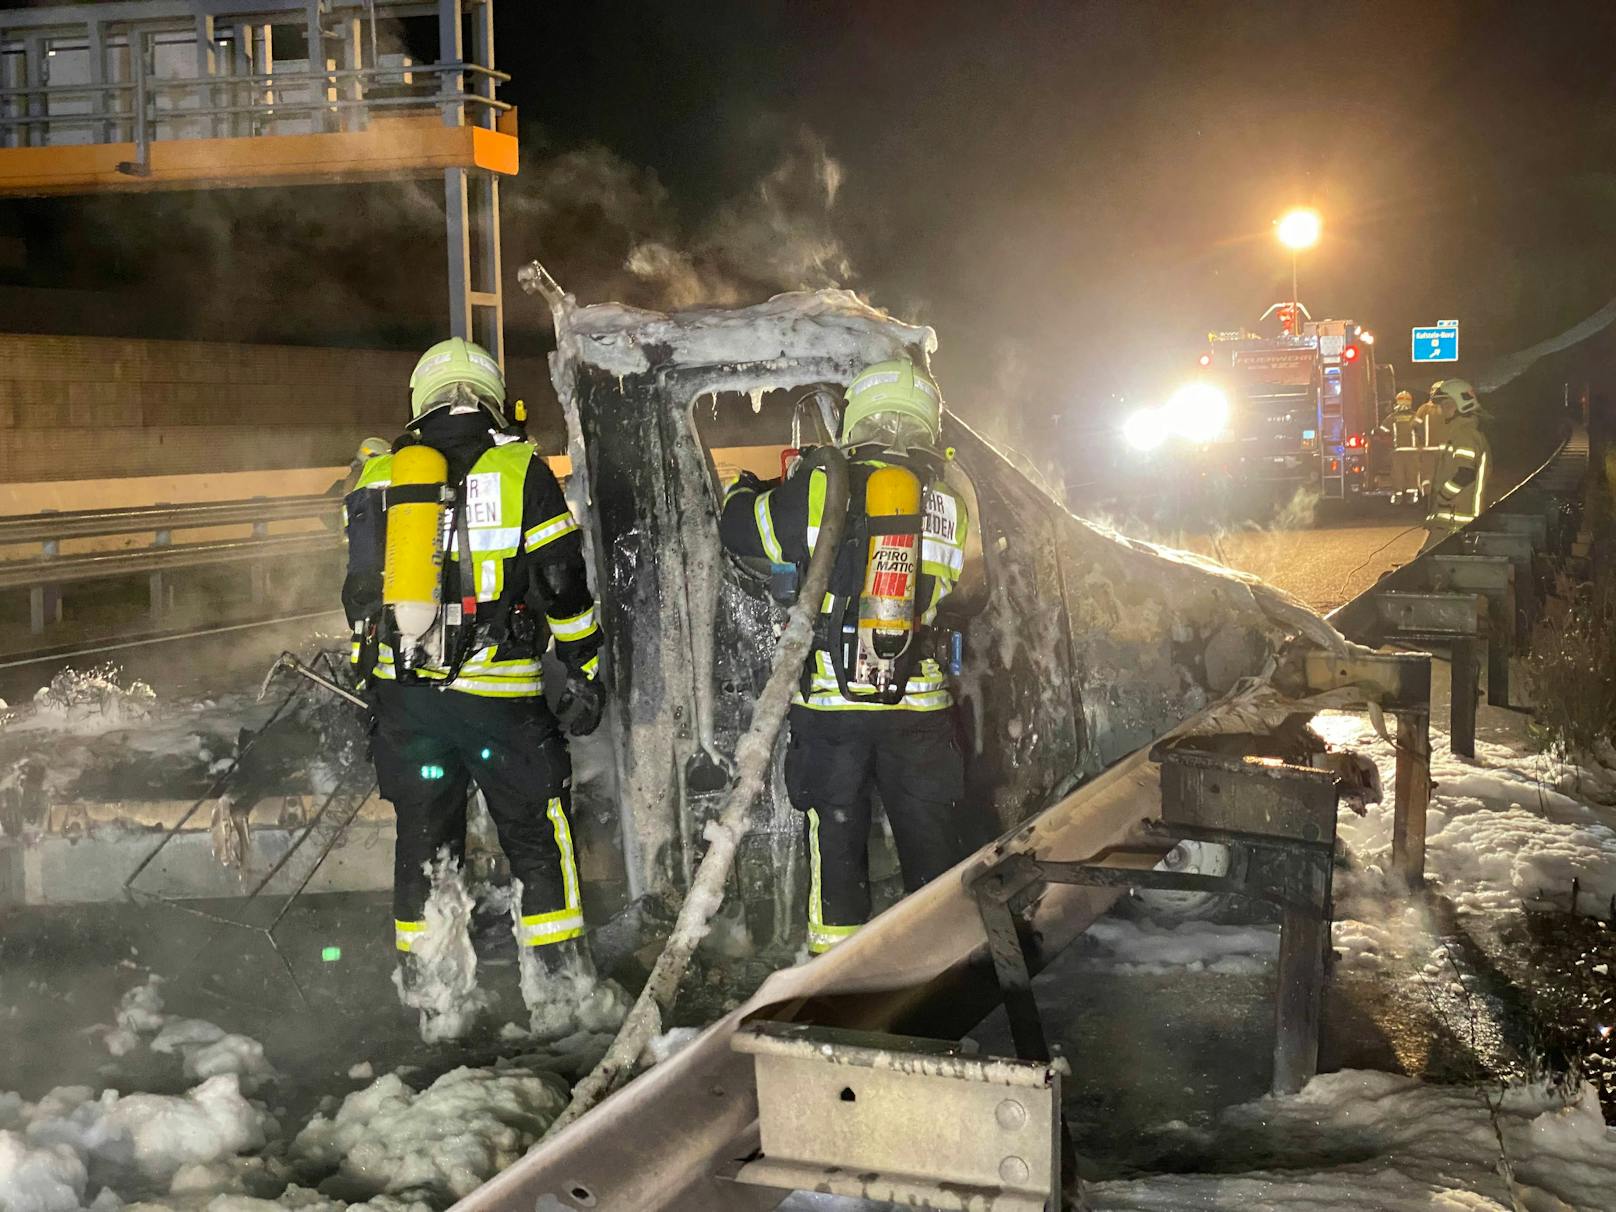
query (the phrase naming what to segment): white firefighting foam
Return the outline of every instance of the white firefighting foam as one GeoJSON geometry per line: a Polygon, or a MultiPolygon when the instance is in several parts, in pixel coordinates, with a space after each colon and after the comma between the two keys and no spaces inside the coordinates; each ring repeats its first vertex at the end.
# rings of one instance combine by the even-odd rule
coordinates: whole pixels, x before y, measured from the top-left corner
{"type": "Polygon", "coordinates": [[[100,1033],[115,1056],[141,1049],[182,1058],[184,1076],[203,1079],[180,1094],[123,1093],[80,1086],[58,1087],[34,1102],[0,1091],[0,1208],[8,1212],[116,1212],[124,1207],[187,1212],[270,1212],[281,1208],[313,1212],[428,1212],[445,1207],[520,1157],[541,1136],[567,1099],[561,1078],[523,1065],[455,1069],[418,1092],[393,1073],[372,1081],[368,1065],[353,1070],[369,1083],[293,1135],[242,1085],[276,1080],[259,1043],[202,1020],[165,1015],[158,977],[126,991],[112,1024],[100,1033]]]}
{"type": "Polygon", "coordinates": [[[477,983],[477,959],[470,937],[470,921],[476,903],[466,888],[459,865],[444,850],[430,866],[431,890],[424,913],[425,928],[412,939],[410,980],[406,984],[402,968],[393,975],[403,1005],[420,1012],[420,1030],[423,1041],[429,1044],[464,1038],[489,1002],[477,983]]]}
{"type": "Polygon", "coordinates": [[[1109,917],[1095,922],[1083,937],[1103,953],[1085,958],[1085,965],[1141,975],[1158,974],[1176,970],[1207,971],[1222,974],[1246,974],[1270,969],[1279,951],[1278,927],[1262,925],[1238,926],[1190,920],[1173,926],[1109,917]]]}
{"type": "Polygon", "coordinates": [[[392,1073],[347,1096],[334,1116],[317,1116],[296,1136],[291,1149],[293,1165],[336,1174],[328,1184],[367,1198],[382,1193],[409,1193],[438,1206],[468,1194],[492,1174],[513,1163],[538,1139],[567,1100],[566,1085],[557,1077],[521,1068],[494,1070],[461,1067],[445,1074],[423,1091],[415,1092],[392,1073]]]}
{"type": "Polygon", "coordinates": [[[119,668],[110,664],[83,671],[65,668],[33,696],[33,718],[57,731],[90,734],[138,724],[149,717],[156,705],[156,694],[150,686],[140,680],[121,685],[119,668]]]}
{"type": "MultiPolygon", "coordinates": [[[[591,963],[581,952],[573,951],[559,970],[551,971],[540,961],[535,948],[520,947],[518,960],[521,995],[530,1015],[529,1032],[533,1039],[543,1042],[561,1041],[574,1036],[605,1035],[615,1031],[622,1022],[630,1002],[617,982],[598,977],[591,963]]],[[[521,881],[515,880],[511,888],[511,912],[514,929],[519,920],[522,890],[521,881]]]]}
{"type": "MultiPolygon", "coordinates": [[[[745,308],[685,311],[665,314],[610,303],[568,307],[558,346],[571,356],[616,376],[644,373],[652,365],[646,349],[655,348],[660,356],[685,367],[778,363],[787,349],[797,359],[827,358],[850,369],[906,355],[912,347],[930,353],[936,349],[936,335],[930,327],[908,325],[865,303],[849,290],[822,290],[779,294],[764,303],[745,308]]],[[[764,387],[797,385],[793,383],[768,383],[764,387]]]]}
{"type": "Polygon", "coordinates": [[[1516,1086],[1481,1097],[1470,1087],[1429,1085],[1401,1075],[1350,1070],[1316,1077],[1296,1096],[1263,1098],[1225,1111],[1207,1133],[1180,1126],[1165,1128],[1193,1137],[1198,1151],[1239,1156],[1260,1148],[1265,1167],[1240,1173],[1164,1175],[1090,1185],[1087,1191],[1093,1209],[1148,1209],[1152,1212],[1265,1212],[1269,1209],[1374,1208],[1394,1212],[1451,1208],[1455,1212],[1547,1212],[1551,1209],[1608,1208],[1616,1185],[1616,1142],[1602,1120],[1597,1095],[1589,1084],[1567,1092],[1540,1084],[1516,1086]]]}
{"type": "MultiPolygon", "coordinates": [[[[1481,915],[1515,911],[1528,904],[1550,904],[1569,909],[1572,881],[1578,881],[1578,912],[1608,917],[1616,886],[1616,810],[1574,796],[1608,787],[1608,776],[1599,770],[1583,770],[1508,746],[1478,740],[1475,762],[1450,754],[1445,737],[1433,730],[1431,771],[1434,785],[1427,821],[1427,877],[1462,912],[1481,915]]],[[[1389,797],[1360,818],[1344,813],[1339,827],[1342,838],[1370,873],[1389,869],[1394,806],[1389,797]]],[[[1327,726],[1340,743],[1353,745],[1376,762],[1386,786],[1393,786],[1396,753],[1362,717],[1329,713],[1327,726]],[[1356,722],[1356,736],[1347,734],[1356,722]]]]}
{"type": "Polygon", "coordinates": [[[120,1204],[125,1198],[160,1198],[187,1168],[222,1163],[261,1149],[277,1130],[277,1123],[261,1106],[244,1098],[235,1075],[221,1075],[209,1078],[182,1095],[122,1094],[112,1088],[98,1093],[85,1086],[58,1087],[33,1104],[11,1095],[0,1095],[0,1206],[16,1212],[66,1212],[80,1208],[90,1187],[114,1190],[120,1204]]]}

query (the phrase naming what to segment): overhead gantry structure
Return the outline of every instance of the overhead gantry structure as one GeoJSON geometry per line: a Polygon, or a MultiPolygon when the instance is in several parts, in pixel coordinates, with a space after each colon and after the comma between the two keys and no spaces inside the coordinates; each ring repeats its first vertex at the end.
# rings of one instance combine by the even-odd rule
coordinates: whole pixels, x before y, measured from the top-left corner
{"type": "Polygon", "coordinates": [[[450,334],[475,339],[504,361],[498,179],[518,171],[516,113],[495,91],[508,77],[494,68],[494,0],[104,0],[0,11],[0,196],[99,194],[159,189],[375,182],[441,174],[445,187],[450,334]],[[436,23],[435,51],[418,46],[436,23]]]}

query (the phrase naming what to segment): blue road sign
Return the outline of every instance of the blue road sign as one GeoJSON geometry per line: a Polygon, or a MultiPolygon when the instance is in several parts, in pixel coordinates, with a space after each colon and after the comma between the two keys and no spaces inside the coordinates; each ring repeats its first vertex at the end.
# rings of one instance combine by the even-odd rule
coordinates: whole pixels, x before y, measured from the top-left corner
{"type": "Polygon", "coordinates": [[[1416,327],[1412,329],[1412,361],[1417,364],[1424,363],[1455,362],[1459,357],[1459,331],[1457,321],[1446,321],[1431,327],[1416,327]]]}

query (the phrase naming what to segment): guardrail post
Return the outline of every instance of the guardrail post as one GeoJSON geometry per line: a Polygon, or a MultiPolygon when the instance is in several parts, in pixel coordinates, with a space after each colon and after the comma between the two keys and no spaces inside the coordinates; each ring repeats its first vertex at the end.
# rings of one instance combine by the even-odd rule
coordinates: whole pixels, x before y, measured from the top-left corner
{"type": "MultiPolygon", "coordinates": [[[[261,603],[267,594],[267,573],[262,563],[255,562],[250,566],[249,577],[251,600],[255,605],[261,603]]],[[[268,521],[263,519],[253,521],[251,529],[252,538],[256,540],[266,539],[268,535],[268,521]]],[[[254,497],[254,501],[265,500],[260,497],[254,497]]]]}
{"type": "Polygon", "coordinates": [[[1519,624],[1516,593],[1516,570],[1509,559],[1495,556],[1434,554],[1428,557],[1431,587],[1437,590],[1475,593],[1484,597],[1488,603],[1487,694],[1489,705],[1510,707],[1511,660],[1519,624]]]}
{"type": "Polygon", "coordinates": [[[1485,595],[1470,593],[1416,593],[1380,590],[1372,598],[1378,620],[1375,629],[1376,641],[1403,644],[1410,642],[1437,642],[1450,648],[1450,748],[1456,754],[1473,758],[1478,678],[1477,644],[1489,644],[1489,604],[1485,595]]]}
{"type": "Polygon", "coordinates": [[[1393,847],[1393,870],[1412,889],[1422,886],[1426,843],[1426,821],[1431,789],[1429,712],[1405,711],[1396,713],[1397,727],[1393,847]]]}
{"type": "MultiPolygon", "coordinates": [[[[62,616],[62,602],[60,588],[51,584],[42,584],[30,588],[30,630],[32,634],[41,634],[49,623],[60,624],[62,616]]],[[[48,559],[60,556],[60,540],[48,539],[42,542],[42,555],[48,559]]]]}
{"type": "Polygon", "coordinates": [[[1454,754],[1474,759],[1479,672],[1475,640],[1457,637],[1452,640],[1450,665],[1451,747],[1454,754]]]}
{"type": "Polygon", "coordinates": [[[1324,948],[1329,926],[1329,875],[1318,875],[1315,862],[1330,863],[1326,857],[1307,864],[1307,876],[1298,879],[1299,871],[1288,880],[1292,894],[1283,904],[1275,1011],[1276,1034],[1273,1057],[1272,1091],[1277,1094],[1297,1093],[1317,1072],[1324,985],[1324,948]],[[1323,908],[1308,907],[1306,902],[1322,896],[1323,908]]]}
{"type": "MultiPolygon", "coordinates": [[[[160,623],[165,610],[165,580],[162,572],[154,571],[149,574],[149,611],[151,620],[154,625],[160,623]]],[[[172,532],[168,530],[157,530],[155,536],[154,547],[166,547],[172,545],[172,532]]]]}
{"type": "Polygon", "coordinates": [[[1352,686],[1362,692],[1364,704],[1377,703],[1397,720],[1393,850],[1393,868],[1412,889],[1423,883],[1426,820],[1430,791],[1430,719],[1432,658],[1426,653],[1360,652],[1344,656],[1316,649],[1305,654],[1304,684],[1295,693],[1324,694],[1352,686]]]}

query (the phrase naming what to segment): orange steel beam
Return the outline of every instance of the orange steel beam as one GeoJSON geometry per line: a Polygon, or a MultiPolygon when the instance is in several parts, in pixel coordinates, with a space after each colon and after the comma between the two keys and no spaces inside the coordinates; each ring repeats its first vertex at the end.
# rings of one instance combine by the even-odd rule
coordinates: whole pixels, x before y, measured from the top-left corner
{"type": "MultiPolygon", "coordinates": [[[[477,168],[508,176],[518,172],[518,144],[514,122],[501,122],[501,131],[471,126],[446,127],[437,115],[403,118],[377,118],[363,131],[289,135],[153,140],[149,145],[150,175],[140,177],[118,171],[117,164],[136,160],[135,143],[0,149],[0,196],[33,196],[180,188],[333,183],[427,174],[447,168],[477,168]]],[[[176,111],[172,120],[183,120],[183,111],[176,111]]]]}

